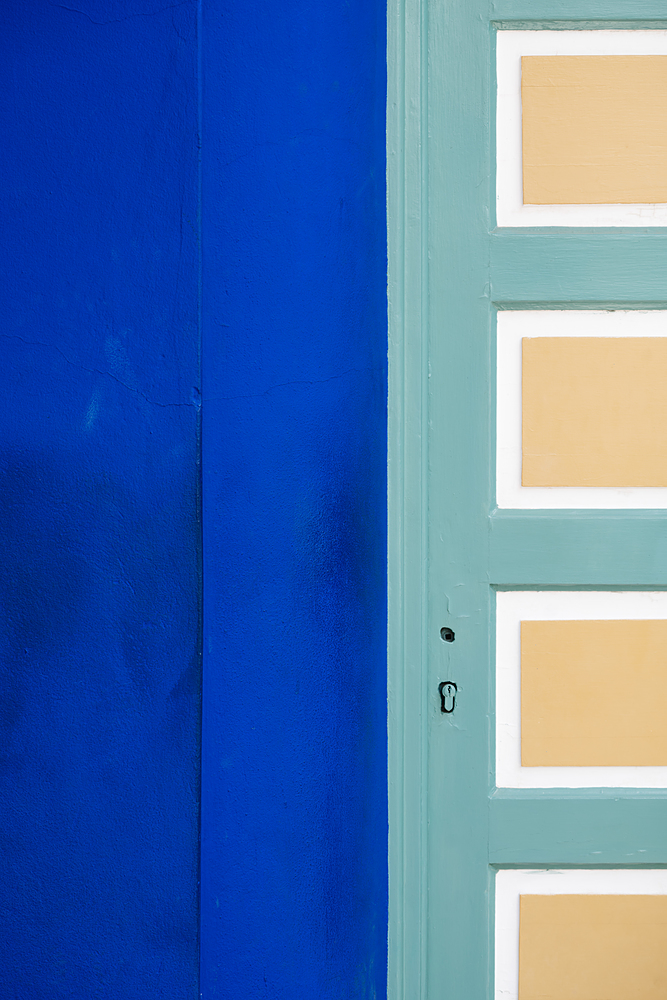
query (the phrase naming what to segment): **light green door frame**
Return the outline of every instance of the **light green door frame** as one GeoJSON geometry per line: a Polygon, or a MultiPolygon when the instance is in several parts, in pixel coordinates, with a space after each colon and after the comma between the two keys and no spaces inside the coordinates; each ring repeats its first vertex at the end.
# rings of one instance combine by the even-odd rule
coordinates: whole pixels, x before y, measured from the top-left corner
{"type": "Polygon", "coordinates": [[[602,788],[593,800],[583,789],[493,790],[493,634],[495,588],[666,588],[667,573],[667,523],[666,511],[494,511],[494,349],[496,309],[667,308],[667,230],[494,229],[494,37],[497,29],[666,28],[664,0],[388,0],[388,113],[387,117],[390,371],[389,440],[389,997],[393,1000],[489,1000],[493,995],[492,898],[494,866],[591,865],[628,866],[641,830],[643,865],[667,866],[665,792],[602,788]],[[438,683],[451,679],[459,685],[456,713],[444,717],[439,710],[438,683]],[[442,643],[440,626],[456,630],[455,643],[442,643]]]}
{"type": "Polygon", "coordinates": [[[389,947],[388,997],[399,999],[425,996],[427,899],[426,830],[427,728],[422,724],[428,713],[429,697],[426,668],[427,626],[426,588],[427,540],[427,414],[426,401],[428,295],[425,228],[427,221],[426,148],[423,142],[426,108],[425,52],[427,40],[426,3],[421,0],[388,0],[387,188],[388,210],[389,390],[388,462],[388,711],[389,773],[389,947]]]}
{"type": "Polygon", "coordinates": [[[474,678],[462,676],[458,660],[488,664],[489,640],[489,586],[484,576],[487,514],[490,508],[488,468],[489,440],[488,393],[471,408],[465,372],[473,364],[475,384],[489,385],[489,301],[478,274],[465,275],[465,256],[473,254],[481,265],[487,255],[489,190],[488,155],[490,24],[479,29],[479,11],[463,3],[402,0],[389,6],[388,169],[390,357],[389,492],[389,722],[390,852],[389,997],[408,1000],[444,995],[435,984],[460,980],[463,1000],[472,978],[457,976],[455,967],[463,962],[475,964],[477,984],[488,985],[488,927],[484,919],[488,875],[482,841],[486,836],[489,745],[486,676],[476,679],[480,692],[473,692],[474,678]],[[447,888],[465,855],[466,894],[474,901],[468,913],[449,913],[440,889],[452,900],[447,888]],[[461,508],[478,511],[477,555],[469,550],[470,530],[462,547],[455,523],[461,508]],[[459,683],[459,705],[451,719],[439,713],[438,683],[447,678],[459,683]],[[441,477],[447,467],[460,481],[457,505],[430,510],[434,492],[445,499],[452,485],[441,477]],[[452,206],[447,179],[461,172],[475,178],[461,204],[452,206]],[[455,325],[472,326],[487,332],[471,353],[467,341],[446,335],[455,325]],[[472,83],[464,106],[457,106],[449,81],[458,75],[472,83]],[[450,131],[434,133],[428,122],[434,107],[441,116],[446,107],[450,131]],[[448,624],[458,633],[455,644],[443,644],[438,630],[448,624]],[[435,234],[456,233],[456,238],[434,247],[429,235],[435,225],[435,234]],[[447,279],[436,288],[430,281],[435,269],[447,279]],[[428,50],[448,59],[448,66],[436,65],[428,50]],[[464,45],[445,39],[444,32],[457,33],[464,45]],[[442,582],[453,577],[458,583],[444,591],[442,582]],[[468,448],[476,448],[476,462],[468,462],[468,448]],[[444,150],[456,135],[460,148],[444,150]],[[434,448],[448,457],[434,462],[434,448]],[[430,544],[434,531],[442,544],[430,544]],[[483,127],[470,129],[471,118],[483,127]],[[474,54],[474,78],[469,77],[474,54]]]}

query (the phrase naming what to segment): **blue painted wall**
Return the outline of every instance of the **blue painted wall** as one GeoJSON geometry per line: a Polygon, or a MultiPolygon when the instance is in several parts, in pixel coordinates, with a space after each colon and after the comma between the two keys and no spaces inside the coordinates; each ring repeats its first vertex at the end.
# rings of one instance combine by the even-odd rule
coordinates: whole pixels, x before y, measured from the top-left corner
{"type": "Polygon", "coordinates": [[[204,693],[202,833],[202,987],[204,997],[252,1000],[353,1000],[386,995],[386,881],[385,458],[386,382],[385,127],[385,9],[377,0],[294,0],[286,4],[205,0],[203,12],[202,142],[203,298],[204,693]]]}
{"type": "Polygon", "coordinates": [[[202,175],[203,478],[205,631],[202,827],[202,988],[204,997],[343,1000],[384,996],[386,956],[385,495],[386,337],[384,187],[384,8],[375,0],[233,4],[205,0],[199,36],[196,3],[156,0],[21,0],[0,5],[3,230],[0,293],[0,804],[1,872],[0,998],[193,998],[197,991],[200,650],[198,66],[201,55],[202,175]]]}
{"type": "Polygon", "coordinates": [[[0,996],[4,998],[184,999],[197,996],[197,893],[199,742],[198,413],[197,246],[197,48],[195,3],[167,5],[159,0],[5,0],[0,6],[2,269],[0,284],[0,868],[0,996]]]}

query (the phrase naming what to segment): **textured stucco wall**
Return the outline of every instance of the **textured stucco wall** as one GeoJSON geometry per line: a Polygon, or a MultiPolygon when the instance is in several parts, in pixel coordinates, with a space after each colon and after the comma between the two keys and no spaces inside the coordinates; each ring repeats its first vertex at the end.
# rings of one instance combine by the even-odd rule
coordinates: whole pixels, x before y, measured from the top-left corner
{"type": "Polygon", "coordinates": [[[204,997],[346,1000],[384,996],[386,955],[385,494],[386,342],[384,187],[384,8],[373,0],[232,4],[204,0],[199,53],[196,3],[156,0],[28,0],[0,6],[3,123],[3,279],[0,285],[0,479],[2,624],[0,628],[0,803],[3,847],[0,997],[61,998],[195,997],[197,990],[197,840],[199,796],[199,617],[198,424],[199,416],[197,59],[201,55],[203,506],[205,636],[202,825],[202,989],[204,997]]]}
{"type": "Polygon", "coordinates": [[[19,0],[0,4],[2,139],[2,278],[0,288],[0,822],[2,841],[0,880],[0,996],[4,998],[183,998],[197,996],[197,861],[199,742],[197,435],[198,336],[197,331],[197,84],[196,5],[167,6],[155,0],[19,0]]]}

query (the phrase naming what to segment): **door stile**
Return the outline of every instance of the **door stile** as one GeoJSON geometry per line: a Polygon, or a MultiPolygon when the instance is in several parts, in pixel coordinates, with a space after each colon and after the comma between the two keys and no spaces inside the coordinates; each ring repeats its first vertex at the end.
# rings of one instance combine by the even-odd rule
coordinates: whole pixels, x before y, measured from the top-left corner
{"type": "Polygon", "coordinates": [[[429,718],[429,980],[432,998],[480,999],[488,995],[492,966],[488,912],[492,881],[488,851],[492,687],[491,650],[493,596],[488,575],[488,515],[492,506],[493,430],[492,407],[493,318],[489,279],[489,250],[491,167],[492,26],[484,5],[462,0],[433,0],[431,6],[429,208],[430,245],[430,463],[429,638],[432,668],[428,690],[435,694],[442,679],[458,683],[456,712],[442,715],[436,698],[431,698],[429,718]],[[447,644],[439,638],[442,625],[453,628],[456,641],[447,644]]]}

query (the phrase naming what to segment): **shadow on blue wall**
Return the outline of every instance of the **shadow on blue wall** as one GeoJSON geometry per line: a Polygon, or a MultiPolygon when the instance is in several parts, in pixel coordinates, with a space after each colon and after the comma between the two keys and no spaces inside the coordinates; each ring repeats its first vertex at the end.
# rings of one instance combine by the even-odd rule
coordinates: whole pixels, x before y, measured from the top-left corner
{"type": "Polygon", "coordinates": [[[202,985],[204,996],[240,1000],[369,1000],[386,996],[387,850],[386,769],[386,442],[385,7],[374,0],[239,4],[217,0],[204,4],[202,174],[203,320],[204,679],[202,818],[202,985]]]}
{"type": "Polygon", "coordinates": [[[0,799],[2,838],[0,996],[40,998],[184,998],[197,996],[197,900],[200,666],[199,661],[197,107],[196,5],[133,1],[77,0],[61,4],[38,1],[1,4],[0,21],[3,109],[3,276],[0,285],[0,597],[0,799]]]}

